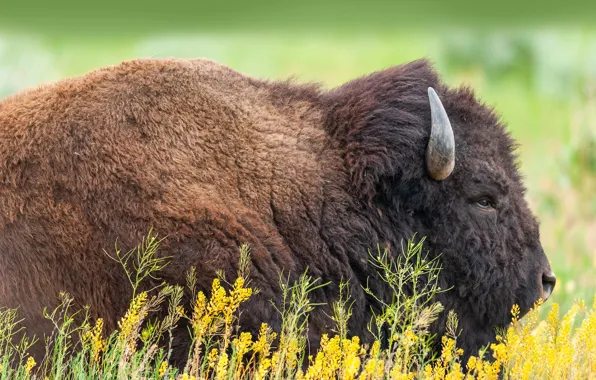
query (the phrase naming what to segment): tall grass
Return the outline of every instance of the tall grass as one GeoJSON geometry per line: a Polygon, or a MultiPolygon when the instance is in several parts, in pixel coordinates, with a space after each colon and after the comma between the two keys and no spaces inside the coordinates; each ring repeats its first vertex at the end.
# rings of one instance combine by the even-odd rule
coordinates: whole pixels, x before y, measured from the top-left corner
{"type": "MultiPolygon", "coordinates": [[[[328,316],[336,323],[334,331],[322,336],[320,349],[312,356],[306,356],[306,332],[309,313],[318,305],[311,303],[310,294],[324,284],[304,273],[292,284],[280,274],[280,290],[283,301],[277,309],[283,321],[278,332],[263,322],[257,337],[242,331],[237,318],[242,305],[258,290],[250,287],[250,251],[247,245],[240,246],[240,264],[236,279],[229,283],[220,271],[213,281],[210,297],[196,290],[196,271],[192,267],[188,274],[186,287],[194,295],[191,309],[187,310],[180,304],[184,287],[168,285],[136,293],[114,332],[104,331],[102,319],[90,323],[87,309],[72,310],[72,297],[64,293],[60,295],[60,303],[53,311],[43,313],[55,326],[53,333],[45,339],[47,353],[41,364],[26,353],[34,341],[25,335],[16,343],[14,337],[23,332],[16,310],[0,309],[0,379],[94,379],[101,378],[162,379],[285,379],[289,378],[306,379],[497,379],[500,374],[504,379],[565,378],[589,378],[596,375],[596,298],[590,310],[581,300],[561,318],[557,304],[553,304],[546,320],[539,320],[539,302],[522,323],[517,305],[512,308],[512,324],[491,348],[492,357],[482,352],[472,355],[466,364],[461,361],[463,351],[457,348],[457,316],[432,299],[441,290],[436,283],[440,269],[438,260],[427,260],[423,253],[424,238],[415,243],[413,237],[402,249],[400,259],[393,261],[386,250],[378,252],[369,259],[378,269],[380,279],[391,286],[395,295],[390,303],[383,303],[382,312],[372,318],[370,328],[376,338],[371,345],[362,344],[358,336],[351,336],[346,326],[352,312],[347,282],[341,282],[338,298],[332,305],[333,314],[328,316]],[[182,317],[189,320],[191,341],[186,367],[178,368],[170,364],[172,332],[182,317]],[[434,357],[430,348],[432,340],[428,327],[443,312],[448,312],[446,333],[441,339],[441,352],[434,357]],[[150,313],[161,308],[167,309],[166,317],[158,321],[147,319],[150,313]],[[83,312],[83,322],[76,325],[74,317],[83,312]],[[388,332],[384,338],[380,332],[383,328],[388,332]],[[579,326],[572,328],[574,320],[579,326]]],[[[132,288],[139,285],[135,278],[153,276],[166,265],[155,256],[160,242],[151,231],[136,250],[136,263],[162,263],[158,265],[136,265],[130,275],[132,288]]],[[[120,261],[125,271],[133,256],[116,256],[128,258],[120,261]]]]}

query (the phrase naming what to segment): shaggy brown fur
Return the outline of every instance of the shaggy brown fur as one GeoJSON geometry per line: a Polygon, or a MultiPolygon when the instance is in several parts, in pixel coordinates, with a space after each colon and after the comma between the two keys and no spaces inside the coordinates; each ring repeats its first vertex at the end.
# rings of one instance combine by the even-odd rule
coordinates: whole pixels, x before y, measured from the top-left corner
{"type": "MultiPolygon", "coordinates": [[[[42,307],[55,305],[59,291],[66,291],[107,320],[111,328],[126,309],[132,291],[120,267],[102,252],[112,252],[116,239],[123,249],[134,247],[152,225],[166,239],[160,253],[174,257],[162,276],[167,282],[184,283],[184,274],[192,264],[198,267],[199,287],[207,292],[218,268],[232,278],[237,271],[238,247],[243,242],[251,245],[253,283],[262,291],[247,304],[240,323],[255,332],[263,321],[279,328],[279,317],[267,300],[279,300],[278,272],[302,273],[307,266],[312,275],[336,284],[317,291],[313,301],[327,303],[336,299],[339,279],[351,279],[355,305],[349,332],[370,339],[365,327],[376,305],[360,288],[376,275],[366,252],[379,244],[397,247],[416,232],[427,237],[431,255],[443,254],[442,286],[455,286],[439,299],[459,314],[463,331],[460,343],[469,353],[495,338],[493,327],[507,324],[509,307],[517,301],[525,312],[542,293],[542,275],[551,270],[539,242],[538,227],[523,198],[524,191],[512,155],[512,142],[490,109],[480,104],[468,89],[446,89],[426,61],[418,61],[372,74],[327,92],[314,86],[256,80],[208,60],[150,60],[135,60],[15,95],[0,103],[0,305],[19,308],[29,331],[38,335],[51,331],[51,325],[41,317],[42,307]],[[453,123],[457,148],[454,174],[440,183],[429,179],[425,171],[424,154],[430,131],[429,86],[435,87],[453,123]],[[477,202],[486,197],[494,207],[480,208],[477,202]]],[[[316,348],[320,334],[330,328],[331,322],[321,307],[311,316],[309,334],[312,347],[316,348]]],[[[372,282],[381,299],[392,296],[382,283],[372,282]]],[[[441,334],[444,317],[433,330],[441,334]]],[[[181,348],[175,352],[182,361],[181,348]]]]}

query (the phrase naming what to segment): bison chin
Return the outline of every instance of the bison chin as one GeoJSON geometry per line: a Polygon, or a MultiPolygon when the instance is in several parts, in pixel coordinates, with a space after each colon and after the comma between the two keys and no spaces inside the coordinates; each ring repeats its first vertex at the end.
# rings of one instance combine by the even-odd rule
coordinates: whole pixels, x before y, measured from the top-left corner
{"type": "MultiPolygon", "coordinates": [[[[490,345],[497,342],[497,335],[504,336],[506,330],[511,324],[513,316],[512,311],[514,305],[518,306],[516,318],[521,320],[540,300],[545,301],[551,296],[557,279],[544,258],[543,250],[530,250],[521,257],[538,258],[535,260],[523,261],[514,266],[507,266],[492,270],[492,276],[485,275],[480,270],[464,272],[458,271],[451,266],[456,260],[443,259],[443,277],[440,276],[439,286],[447,291],[436,295],[436,300],[444,306],[444,310],[432,326],[431,331],[436,337],[433,348],[435,353],[441,353],[441,337],[447,333],[448,311],[452,310],[456,313],[458,321],[456,345],[464,351],[462,361],[464,366],[470,356],[478,356],[480,350],[488,349],[485,354],[485,359],[492,360],[492,351],[490,345]],[[513,268],[509,272],[506,268],[513,268]]],[[[462,268],[463,264],[457,262],[457,268],[462,268]]]]}

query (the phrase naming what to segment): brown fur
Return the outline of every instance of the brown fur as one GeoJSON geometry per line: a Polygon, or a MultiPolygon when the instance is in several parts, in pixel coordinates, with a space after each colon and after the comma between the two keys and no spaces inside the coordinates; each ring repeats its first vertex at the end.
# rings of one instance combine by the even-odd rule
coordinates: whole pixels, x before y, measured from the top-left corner
{"type": "MultiPolygon", "coordinates": [[[[18,94],[0,102],[0,305],[19,308],[29,331],[38,335],[49,332],[52,326],[40,316],[43,306],[55,306],[59,290],[69,292],[80,305],[89,304],[95,316],[105,316],[111,329],[127,307],[131,291],[121,269],[102,252],[112,252],[116,239],[124,250],[134,247],[151,226],[167,238],[160,253],[174,257],[162,276],[165,281],[184,284],[184,274],[192,264],[198,267],[200,289],[209,290],[215,271],[222,268],[232,278],[237,271],[238,245],[248,242],[253,256],[252,279],[262,292],[247,304],[241,323],[255,333],[262,320],[278,328],[280,322],[268,299],[279,300],[278,272],[302,273],[308,266],[311,274],[336,284],[314,294],[316,302],[328,303],[335,299],[340,278],[352,279],[355,302],[350,333],[370,337],[365,328],[374,303],[359,288],[368,277],[374,276],[373,268],[366,264],[367,250],[379,243],[397,246],[414,231],[429,234],[429,224],[417,223],[404,214],[401,223],[391,221],[402,205],[387,203],[386,182],[418,178],[426,186],[445,186],[426,179],[423,169],[424,140],[428,137],[430,114],[423,100],[429,84],[444,93],[446,109],[454,108],[458,98],[466,100],[455,121],[479,117],[495,125],[492,115],[465,93],[447,92],[425,61],[388,70],[326,93],[314,86],[261,81],[246,76],[209,60],[134,60],[18,94]],[[414,125],[402,139],[383,132],[368,137],[366,124],[378,108],[400,107],[400,101],[409,109],[401,125],[414,125]],[[391,104],[385,95],[398,88],[405,97],[391,104]],[[394,137],[400,144],[389,145],[394,137]]],[[[321,333],[332,326],[321,307],[311,318],[309,337],[315,348],[321,333]]],[[[497,156],[503,177],[518,181],[509,162],[507,137],[494,137],[503,143],[497,156]]],[[[516,213],[531,219],[521,224],[523,230],[534,231],[533,219],[524,208],[516,213]]],[[[473,314],[482,312],[460,306],[461,300],[448,305],[473,314]]],[[[379,297],[390,297],[388,290],[378,283],[379,297]]],[[[181,339],[177,358],[182,361],[185,339],[181,339]]],[[[424,194],[441,194],[420,186],[424,194]]],[[[463,154],[469,155],[478,145],[473,144],[463,154]]],[[[504,136],[497,126],[493,136],[504,136]]],[[[511,303],[502,296],[503,308],[511,303]]],[[[481,339],[493,339],[484,332],[481,339]]]]}

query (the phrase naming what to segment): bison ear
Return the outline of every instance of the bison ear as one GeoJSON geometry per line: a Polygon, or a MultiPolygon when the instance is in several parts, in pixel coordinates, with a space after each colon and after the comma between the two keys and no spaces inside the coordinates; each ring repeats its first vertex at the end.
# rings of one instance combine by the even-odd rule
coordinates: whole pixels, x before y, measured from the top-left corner
{"type": "Polygon", "coordinates": [[[430,104],[432,121],[430,139],[426,151],[426,164],[427,170],[431,178],[438,181],[446,179],[453,172],[455,161],[455,147],[453,131],[447,114],[437,94],[433,88],[429,86],[428,95],[430,104]]]}

